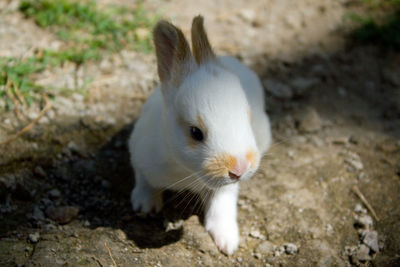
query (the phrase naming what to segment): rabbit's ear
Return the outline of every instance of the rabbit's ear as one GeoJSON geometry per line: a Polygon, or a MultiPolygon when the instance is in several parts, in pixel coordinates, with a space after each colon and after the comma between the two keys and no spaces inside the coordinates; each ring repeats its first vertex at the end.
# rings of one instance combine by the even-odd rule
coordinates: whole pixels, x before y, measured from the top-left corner
{"type": "Polygon", "coordinates": [[[198,64],[201,64],[214,59],[216,58],[215,53],[214,53],[208,40],[208,38],[204,28],[203,21],[203,17],[199,15],[200,16],[197,16],[193,19],[191,32],[192,42],[193,53],[196,60],[198,64]]]}
{"type": "Polygon", "coordinates": [[[182,32],[182,31],[170,23],[162,20],[163,21],[158,22],[154,29],[153,34],[158,66],[158,73],[162,83],[171,83],[175,86],[177,86],[181,83],[184,76],[187,75],[195,64],[193,58],[189,45],[182,32]]]}

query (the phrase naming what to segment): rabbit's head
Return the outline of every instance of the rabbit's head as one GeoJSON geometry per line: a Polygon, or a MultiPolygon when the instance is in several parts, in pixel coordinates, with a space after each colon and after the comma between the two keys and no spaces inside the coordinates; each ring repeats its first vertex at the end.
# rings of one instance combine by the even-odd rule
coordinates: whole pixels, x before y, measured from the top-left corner
{"type": "Polygon", "coordinates": [[[163,118],[164,125],[159,126],[164,128],[165,138],[169,149],[177,161],[196,175],[193,179],[198,179],[209,188],[217,188],[221,186],[250,178],[259,166],[260,157],[251,125],[251,110],[244,91],[238,78],[219,63],[209,43],[203,25],[203,18],[199,16],[194,18],[192,26],[192,39],[193,55],[182,31],[166,21],[159,21],[154,30],[154,37],[164,109],[163,118]]]}

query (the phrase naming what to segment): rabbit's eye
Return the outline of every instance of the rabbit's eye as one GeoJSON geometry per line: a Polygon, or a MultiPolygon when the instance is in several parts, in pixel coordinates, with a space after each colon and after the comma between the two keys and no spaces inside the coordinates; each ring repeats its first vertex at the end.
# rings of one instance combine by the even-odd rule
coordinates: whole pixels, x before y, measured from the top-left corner
{"type": "Polygon", "coordinates": [[[199,128],[192,126],[190,128],[190,134],[193,139],[197,141],[202,141],[204,138],[202,131],[199,128]]]}

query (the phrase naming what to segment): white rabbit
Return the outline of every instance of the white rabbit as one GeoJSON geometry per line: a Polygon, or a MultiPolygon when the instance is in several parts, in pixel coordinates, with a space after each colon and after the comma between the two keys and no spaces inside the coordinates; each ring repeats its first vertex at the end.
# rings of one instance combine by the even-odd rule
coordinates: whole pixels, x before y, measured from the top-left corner
{"type": "Polygon", "coordinates": [[[144,105],[129,141],[131,160],[135,173],[136,184],[131,194],[131,202],[134,210],[143,212],[158,211],[162,208],[162,189],[166,188],[176,190],[188,189],[201,195],[205,203],[205,227],[214,239],[219,249],[226,254],[231,254],[237,249],[239,242],[239,233],[236,219],[237,215],[236,206],[240,180],[247,180],[255,173],[259,166],[260,159],[269,147],[271,140],[269,119],[264,111],[264,102],[262,86],[255,73],[232,57],[216,57],[209,43],[203,25],[203,18],[199,15],[193,19],[192,30],[192,41],[193,55],[182,31],[168,22],[160,20],[153,31],[158,67],[158,72],[161,83],[144,105]]]}

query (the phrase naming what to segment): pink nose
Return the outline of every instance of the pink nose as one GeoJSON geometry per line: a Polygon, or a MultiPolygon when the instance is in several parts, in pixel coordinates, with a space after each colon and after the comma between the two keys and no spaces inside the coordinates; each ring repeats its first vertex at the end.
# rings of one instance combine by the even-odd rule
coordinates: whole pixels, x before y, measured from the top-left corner
{"type": "Polygon", "coordinates": [[[237,159],[237,162],[234,168],[229,171],[229,175],[231,179],[237,180],[246,172],[248,163],[246,160],[241,159],[237,159]]]}

